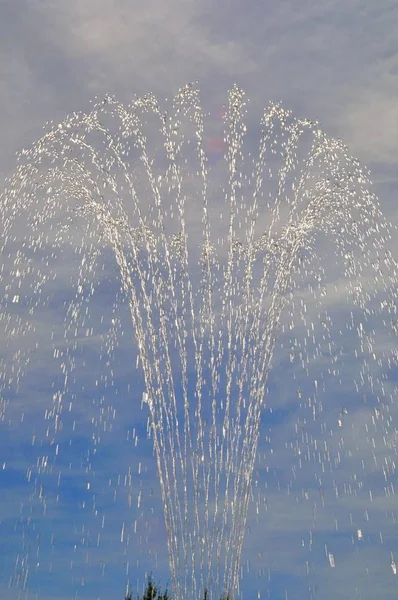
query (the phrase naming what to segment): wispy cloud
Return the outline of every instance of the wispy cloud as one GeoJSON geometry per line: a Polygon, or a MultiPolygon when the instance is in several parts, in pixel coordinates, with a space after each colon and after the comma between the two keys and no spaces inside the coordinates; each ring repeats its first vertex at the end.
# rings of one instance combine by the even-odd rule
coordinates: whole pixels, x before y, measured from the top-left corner
{"type": "MultiPolygon", "coordinates": [[[[187,81],[199,80],[204,104],[214,106],[226,100],[226,91],[235,81],[247,88],[254,110],[276,99],[302,116],[319,119],[329,133],[341,137],[360,158],[372,166],[382,206],[393,220],[398,218],[395,201],[398,142],[396,97],[398,84],[397,2],[342,0],[260,2],[253,0],[176,0],[143,2],[92,0],[3,0],[0,7],[0,174],[9,176],[15,165],[14,152],[39,138],[46,120],[61,121],[68,112],[87,109],[92,98],[110,92],[126,102],[137,93],[152,91],[169,98],[187,81]]],[[[65,257],[51,311],[38,311],[31,322],[41,333],[23,333],[23,308],[11,308],[0,324],[4,380],[20,370],[25,372],[16,391],[5,390],[10,402],[0,429],[0,583],[2,598],[13,600],[25,586],[29,597],[53,598],[122,596],[126,579],[142,582],[145,569],[167,580],[167,559],[160,497],[151,442],[146,439],[146,413],[140,407],[143,378],[134,368],[136,349],[123,316],[121,346],[106,357],[108,346],[100,342],[99,331],[89,339],[77,335],[76,367],[73,373],[77,383],[61,417],[63,426],[53,438],[54,419],[45,417],[53,407],[53,383],[62,388],[62,360],[54,356],[54,346],[64,350],[62,305],[74,296],[68,290],[72,268],[65,257]],[[4,328],[14,329],[13,342],[6,346],[4,328]]],[[[374,325],[378,333],[367,398],[357,391],[353,380],[361,381],[360,367],[354,353],[358,339],[344,328],[349,316],[345,283],[331,277],[325,287],[325,300],[335,326],[330,336],[335,355],[312,356],[288,358],[292,336],[287,332],[275,357],[263,419],[243,561],[243,592],[246,597],[260,589],[261,597],[280,598],[391,598],[396,592],[397,545],[393,533],[397,517],[395,492],[397,431],[395,372],[377,364],[376,358],[391,351],[392,341],[385,336],[389,324],[368,323],[368,334],[374,325]],[[314,379],[320,384],[315,394],[314,379]]],[[[107,309],[112,290],[90,309],[92,323],[107,309]]],[[[309,323],[317,320],[320,305],[306,297],[309,323]]],[[[323,323],[317,325],[316,335],[323,336],[323,323]]],[[[306,294],[297,290],[296,301],[306,294]]]]}

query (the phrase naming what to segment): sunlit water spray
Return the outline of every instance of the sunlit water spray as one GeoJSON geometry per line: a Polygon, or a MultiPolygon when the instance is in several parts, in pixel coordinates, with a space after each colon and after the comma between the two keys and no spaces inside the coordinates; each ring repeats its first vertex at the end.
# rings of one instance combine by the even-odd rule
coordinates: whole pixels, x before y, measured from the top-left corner
{"type": "Polygon", "coordinates": [[[1,199],[2,247],[2,317],[9,351],[3,369],[3,411],[7,409],[7,394],[17,392],[32,356],[20,349],[23,335],[38,353],[55,339],[52,358],[59,359],[61,377],[53,384],[52,406],[46,410],[47,437],[55,446],[66,414],[80,404],[76,375],[80,340],[102,334],[101,360],[114,354],[120,335],[131,335],[120,328],[119,310],[128,304],[137,352],[131,351],[131,384],[134,388],[136,366],[142,369],[145,382],[141,405],[148,414],[163,504],[174,599],[213,597],[238,594],[240,568],[262,412],[267,405],[267,382],[279,332],[292,362],[298,359],[306,370],[312,361],[326,356],[337,379],[336,350],[331,339],[333,325],[326,308],[334,293],[351,305],[347,329],[357,335],[358,395],[367,387],[384,389],[382,380],[372,379],[370,362],[395,360],[393,354],[376,355],[376,332],[365,325],[368,319],[381,315],[386,337],[395,326],[395,263],[388,249],[389,229],[370,190],[368,176],[340,141],[328,137],[313,121],[297,119],[279,105],[271,104],[264,110],[260,123],[246,122],[246,97],[236,86],[230,91],[223,121],[226,153],[215,165],[208,162],[205,120],[197,88],[187,85],[165,110],[152,95],[136,99],[128,107],[109,97],[95,105],[90,113],[71,115],[20,156],[20,164],[1,199]],[[99,293],[114,294],[100,310],[90,308],[92,299],[99,293]],[[63,305],[63,325],[54,308],[63,305]],[[119,285],[106,287],[110,273],[119,285]],[[72,285],[76,296],[67,296],[72,285]],[[294,333],[301,326],[302,339],[294,333]]]}

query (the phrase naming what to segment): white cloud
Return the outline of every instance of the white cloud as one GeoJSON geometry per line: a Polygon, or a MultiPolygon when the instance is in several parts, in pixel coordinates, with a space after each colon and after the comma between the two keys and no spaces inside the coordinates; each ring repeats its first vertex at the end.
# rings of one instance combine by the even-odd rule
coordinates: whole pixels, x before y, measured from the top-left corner
{"type": "Polygon", "coordinates": [[[398,89],[398,75],[394,85],[388,85],[384,93],[374,88],[365,86],[357,91],[356,96],[343,113],[341,121],[341,127],[349,139],[353,150],[356,154],[365,153],[367,162],[381,163],[396,166],[398,158],[398,108],[396,100],[398,89]]]}
{"type": "MultiPolygon", "coordinates": [[[[152,90],[169,97],[188,80],[201,79],[204,99],[226,97],[226,89],[236,80],[246,86],[256,108],[275,98],[304,116],[320,118],[328,130],[342,137],[363,160],[375,162],[375,177],[395,185],[398,143],[396,106],[398,50],[396,34],[397,9],[395,0],[386,0],[382,6],[371,0],[344,0],[257,2],[252,0],[135,2],[128,0],[2,1],[0,9],[0,173],[11,173],[14,149],[31,144],[46,119],[62,119],[65,113],[86,108],[89,98],[109,92],[128,101],[135,93],[152,90]]],[[[275,575],[281,598],[317,586],[324,599],[361,593],[363,598],[391,598],[396,584],[390,565],[394,542],[390,533],[396,516],[394,491],[397,417],[394,406],[384,407],[375,427],[374,406],[365,407],[353,392],[352,377],[357,370],[351,337],[337,340],[347,346],[340,359],[342,385],[334,387],[325,356],[312,363],[311,376],[328,379],[332,387],[314,399],[313,384],[298,365],[276,360],[271,405],[275,413],[265,413],[258,465],[260,513],[252,504],[244,558],[263,571],[255,583],[265,597],[275,575]],[[350,409],[341,427],[338,422],[343,402],[350,409]],[[332,569],[324,545],[334,555],[336,567],[332,569]],[[354,538],[358,529],[363,530],[363,541],[354,538]],[[297,398],[296,388],[302,388],[303,400],[297,398]],[[336,537],[336,521],[342,538],[336,537]],[[310,531],[315,540],[310,549],[310,531]],[[269,584],[267,568],[273,573],[269,584]]],[[[56,470],[38,468],[37,459],[56,450],[48,448],[43,413],[52,404],[51,379],[59,375],[59,363],[49,361],[52,329],[62,338],[62,326],[56,309],[50,314],[36,313],[35,324],[40,327],[43,352],[32,364],[35,371],[21,384],[18,397],[9,408],[2,426],[0,461],[7,465],[0,478],[9,489],[1,498],[0,549],[8,558],[0,589],[6,599],[15,597],[15,589],[8,589],[8,578],[13,577],[17,552],[32,568],[32,589],[39,581],[34,575],[38,528],[42,534],[39,575],[43,577],[52,560],[55,576],[69,582],[82,570],[90,578],[98,576],[102,559],[113,574],[101,577],[97,594],[123,592],[125,563],[130,560],[133,583],[151,563],[147,550],[160,551],[159,572],[166,573],[163,530],[150,513],[160,514],[159,490],[149,441],[142,441],[145,451],[134,453],[124,439],[127,425],[136,426],[142,416],[131,407],[138,398],[124,395],[127,380],[139,391],[142,380],[131,374],[130,345],[124,341],[113,366],[119,386],[106,388],[102,405],[94,381],[106,371],[96,337],[79,347],[87,364],[78,366],[74,374],[81,389],[71,414],[66,414],[64,429],[59,435],[61,470],[76,483],[75,497],[64,488],[57,504],[56,470]],[[109,521],[100,548],[90,547],[87,564],[84,544],[78,554],[76,572],[69,567],[82,524],[93,535],[102,530],[93,508],[94,498],[109,521]],[[128,509],[128,489],[117,481],[141,460],[150,470],[140,478],[135,472],[134,507],[128,509]],[[54,521],[42,517],[43,504],[34,496],[43,480],[48,487],[48,513],[54,521]],[[155,490],[154,501],[148,499],[140,513],[135,506],[139,486],[155,490]],[[89,478],[92,487],[86,494],[88,510],[77,509],[79,494],[89,478]],[[100,432],[101,462],[95,464],[93,453],[86,458],[100,432]],[[128,523],[130,543],[120,543],[121,523],[128,523]],[[136,517],[143,528],[141,540],[133,535],[132,523],[136,517]],[[54,530],[65,545],[52,551],[51,534],[54,530]],[[145,523],[153,525],[150,544],[145,545],[145,523]],[[37,484],[25,480],[28,467],[35,473],[37,484]],[[31,448],[32,431],[37,430],[38,448],[31,448]]],[[[326,286],[328,306],[334,305],[337,329],[342,323],[343,311],[337,311],[346,291],[340,280],[326,286]]],[[[386,381],[387,372],[373,365],[373,372],[392,394],[393,384],[386,381]]],[[[391,203],[394,215],[396,190],[391,186],[381,206],[391,203]]],[[[32,338],[16,337],[13,350],[28,348],[32,338]]],[[[70,272],[68,264],[59,274],[60,287],[65,291],[70,272]]],[[[375,347],[376,354],[391,350],[381,334],[375,347]]],[[[56,582],[53,588],[61,599],[65,593],[56,582]]],[[[94,320],[104,307],[98,306],[92,314],[94,320]]],[[[74,589],[85,591],[76,577],[74,589]]],[[[309,305],[311,319],[318,308],[309,305]]],[[[254,585],[246,578],[246,590],[254,585]]]]}

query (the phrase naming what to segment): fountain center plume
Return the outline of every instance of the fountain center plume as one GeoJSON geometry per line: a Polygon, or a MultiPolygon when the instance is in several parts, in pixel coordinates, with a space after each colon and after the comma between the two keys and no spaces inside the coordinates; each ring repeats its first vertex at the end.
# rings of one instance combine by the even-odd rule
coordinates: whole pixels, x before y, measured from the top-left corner
{"type": "MultiPolygon", "coordinates": [[[[222,126],[226,154],[210,165],[207,149],[207,135],[197,89],[189,84],[178,93],[166,113],[152,94],[135,100],[127,107],[109,97],[85,114],[73,114],[21,155],[21,164],[2,199],[1,208],[5,248],[10,247],[22,220],[31,227],[25,243],[29,253],[10,254],[13,285],[27,279],[37,300],[30,314],[45,304],[44,289],[56,277],[51,257],[40,261],[36,258],[46,247],[61,255],[69,244],[78,260],[75,298],[69,303],[64,327],[66,341],[73,339],[72,331],[80,321],[101,265],[101,254],[111,252],[120,272],[120,291],[128,305],[145,382],[143,405],[150,415],[150,425],[164,509],[172,583],[175,599],[236,596],[262,411],[266,401],[267,380],[283,313],[300,276],[304,281],[314,275],[312,259],[319,236],[335,240],[336,256],[341,258],[350,281],[366,266],[369,245],[376,244],[380,230],[387,232],[365,174],[341,142],[328,138],[315,122],[293,118],[290,112],[273,103],[264,109],[260,123],[251,129],[245,122],[247,100],[243,91],[235,86],[230,92],[222,126]],[[365,257],[360,264],[349,260],[354,247],[365,257]]],[[[55,435],[62,422],[63,399],[74,364],[65,360],[63,391],[55,395],[51,416],[55,435]]],[[[19,294],[14,289],[13,301],[18,304],[19,294]]]]}

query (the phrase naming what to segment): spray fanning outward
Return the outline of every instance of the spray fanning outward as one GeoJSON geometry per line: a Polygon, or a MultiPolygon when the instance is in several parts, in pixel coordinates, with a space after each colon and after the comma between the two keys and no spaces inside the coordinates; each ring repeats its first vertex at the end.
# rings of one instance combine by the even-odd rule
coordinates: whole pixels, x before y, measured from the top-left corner
{"type": "MultiPolygon", "coordinates": [[[[382,295],[386,323],[395,318],[392,291],[396,265],[387,249],[390,231],[369,188],[368,176],[339,140],[330,139],[313,121],[296,119],[279,105],[269,104],[257,125],[246,124],[246,96],[239,87],[231,89],[223,118],[225,157],[209,170],[206,149],[205,116],[200,106],[198,90],[190,84],[179,91],[166,113],[152,94],[136,99],[127,107],[108,96],[87,114],[73,114],[43,136],[32,148],[21,153],[20,164],[1,200],[0,209],[3,228],[3,311],[10,304],[26,303],[32,325],[24,325],[26,336],[34,331],[34,318],[51,300],[62,257],[72,253],[73,274],[68,274],[77,294],[67,305],[63,328],[66,347],[62,368],[63,378],[48,415],[53,439],[62,426],[62,415],[75,367],[75,333],[83,324],[100,274],[117,264],[120,284],[114,303],[127,303],[145,382],[143,408],[148,411],[164,510],[172,585],[176,600],[238,594],[240,566],[262,411],[266,403],[267,382],[279,330],[288,330],[283,314],[300,290],[310,291],[318,308],[327,292],[326,275],[341,266],[347,296],[355,314],[371,314],[377,295],[382,295]],[[322,256],[322,247],[334,250],[322,256]],[[363,290],[361,281],[371,283],[363,290]]],[[[371,334],[358,327],[360,345],[371,350],[375,342],[371,334]]],[[[12,377],[18,383],[24,371],[17,352],[12,377]]],[[[108,351],[112,353],[117,327],[112,325],[108,351]]],[[[325,330],[318,344],[328,339],[325,330]]]]}

